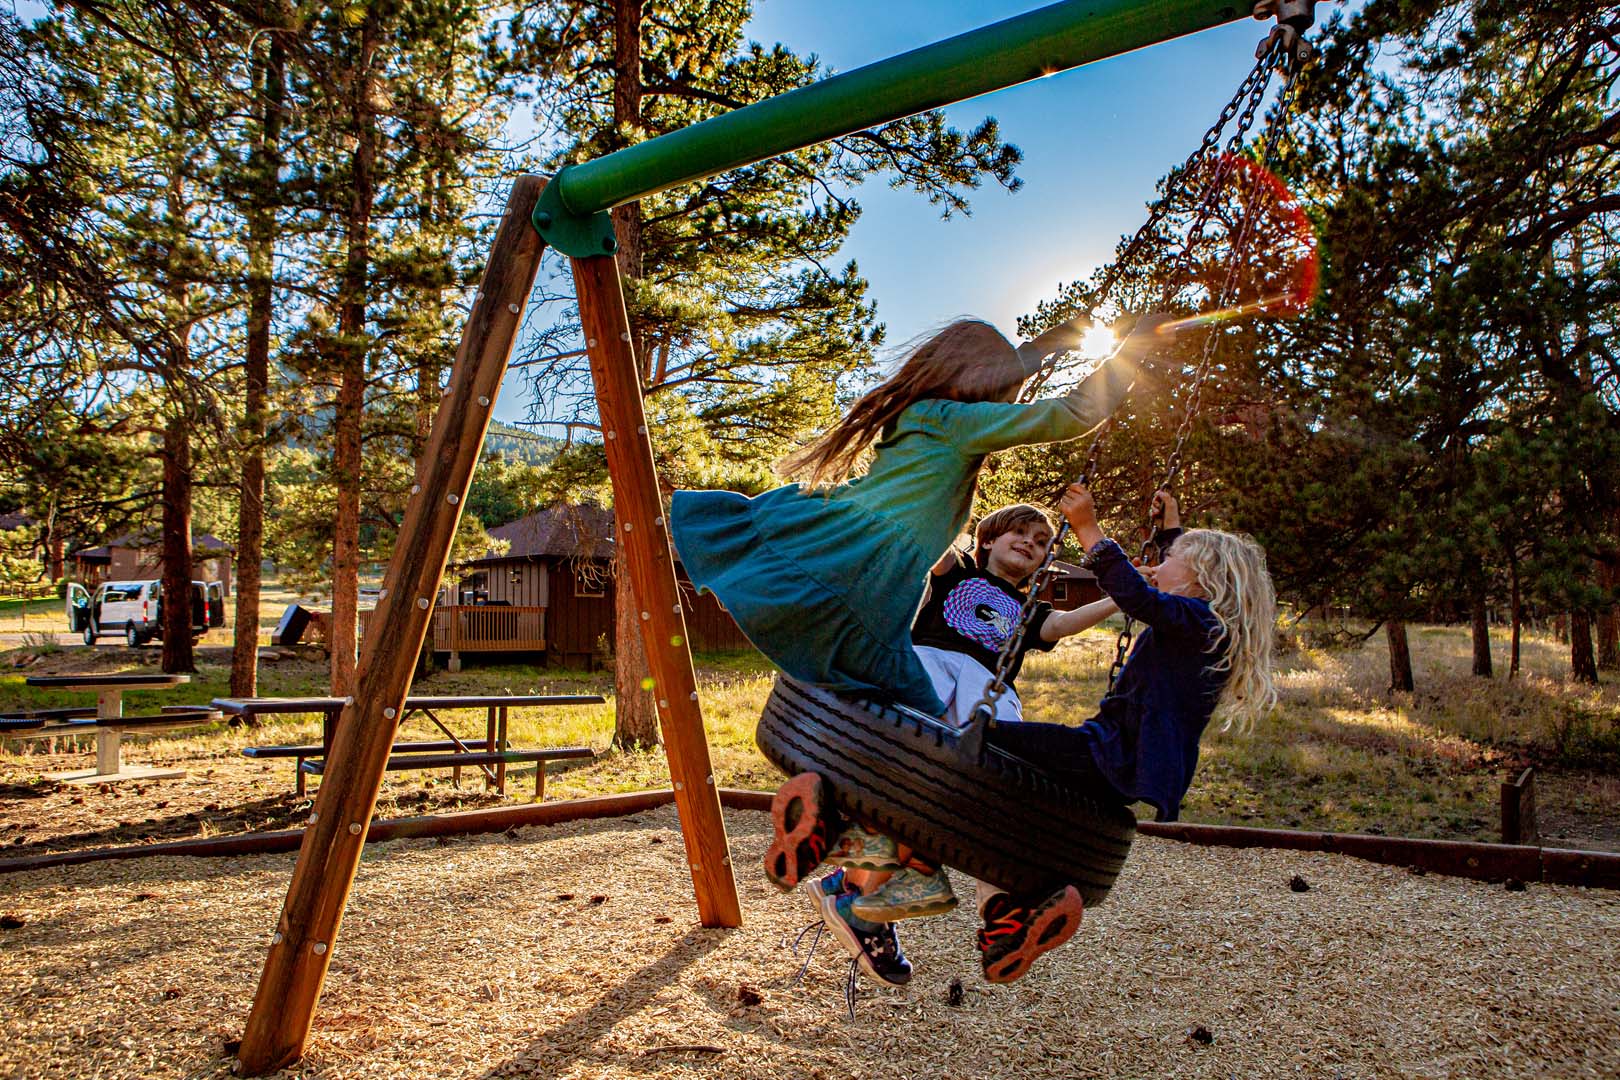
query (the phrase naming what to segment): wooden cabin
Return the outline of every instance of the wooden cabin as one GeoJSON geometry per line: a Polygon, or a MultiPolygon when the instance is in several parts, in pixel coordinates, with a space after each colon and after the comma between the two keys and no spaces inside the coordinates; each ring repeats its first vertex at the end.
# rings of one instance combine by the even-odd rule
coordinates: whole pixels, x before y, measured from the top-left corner
{"type": "Polygon", "coordinates": [[[1039,597],[1060,610],[1071,610],[1104,597],[1094,572],[1061,560],[1055,560],[1053,565],[1054,573],[1039,597]]]}
{"type": "MultiPolygon", "coordinates": [[[[594,667],[602,654],[601,644],[615,645],[612,511],[587,504],[546,509],[488,531],[492,538],[507,542],[507,550],[456,566],[456,594],[442,593],[432,621],[433,650],[448,657],[454,670],[465,653],[516,653],[532,655],[549,665],[594,667]]],[[[693,649],[699,650],[750,648],[748,641],[711,594],[699,595],[677,563],[677,576],[685,601],[685,618],[693,649]]]]}
{"type": "MultiPolygon", "coordinates": [[[[141,580],[159,578],[162,573],[162,536],[158,531],[148,530],[122,536],[97,547],[78,550],[71,555],[78,580],[92,589],[102,581],[141,580]]],[[[221,582],[225,596],[231,594],[235,552],[231,546],[208,533],[193,534],[192,547],[192,578],[196,580],[221,582]]]]}

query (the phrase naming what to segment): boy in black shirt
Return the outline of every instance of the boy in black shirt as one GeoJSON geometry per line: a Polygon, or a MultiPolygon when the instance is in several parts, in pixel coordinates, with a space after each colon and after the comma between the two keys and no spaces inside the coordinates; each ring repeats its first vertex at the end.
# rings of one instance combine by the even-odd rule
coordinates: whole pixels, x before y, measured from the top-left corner
{"type": "MultiPolygon", "coordinates": [[[[1008,638],[1016,632],[1030,576],[1039,568],[1055,531],[1045,512],[1026,503],[999,508],[981,519],[975,531],[975,557],[970,559],[953,548],[935,565],[930,589],[913,627],[913,642],[939,696],[947,703],[946,720],[964,728],[992,679],[995,666],[1008,638]]],[[[1033,649],[1050,651],[1058,641],[1090,627],[1117,611],[1111,600],[1103,599],[1070,611],[1058,611],[1045,601],[1038,602],[1005,680],[1007,689],[995,703],[997,722],[1022,721],[1021,703],[1012,685],[1027,652],[1033,649]]]]}

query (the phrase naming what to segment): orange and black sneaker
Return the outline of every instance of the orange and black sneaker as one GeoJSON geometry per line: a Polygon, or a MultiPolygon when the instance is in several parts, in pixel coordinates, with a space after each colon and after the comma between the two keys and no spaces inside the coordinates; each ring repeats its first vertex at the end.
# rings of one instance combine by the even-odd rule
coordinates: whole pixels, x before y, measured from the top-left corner
{"type": "Polygon", "coordinates": [[[794,776],[781,786],[773,799],[771,811],[774,836],[764,858],[764,867],[767,877],[784,892],[791,891],[824,860],[833,833],[832,810],[825,785],[819,774],[807,772],[794,776]]]}
{"type": "Polygon", "coordinates": [[[1034,903],[1022,902],[1005,893],[995,894],[986,901],[983,911],[984,927],[977,933],[982,969],[987,982],[1010,983],[1023,977],[1039,956],[1065,943],[1079,927],[1083,911],[1083,902],[1077,890],[1069,885],[1034,903]]]}

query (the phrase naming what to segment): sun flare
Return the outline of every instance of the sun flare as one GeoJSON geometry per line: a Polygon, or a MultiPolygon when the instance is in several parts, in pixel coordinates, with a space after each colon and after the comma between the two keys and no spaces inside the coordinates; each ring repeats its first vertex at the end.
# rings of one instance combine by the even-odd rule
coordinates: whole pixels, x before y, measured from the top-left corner
{"type": "Polygon", "coordinates": [[[1104,325],[1098,324],[1088,329],[1081,338],[1079,352],[1088,359],[1099,359],[1110,355],[1115,349],[1117,342],[1113,331],[1104,325]]]}

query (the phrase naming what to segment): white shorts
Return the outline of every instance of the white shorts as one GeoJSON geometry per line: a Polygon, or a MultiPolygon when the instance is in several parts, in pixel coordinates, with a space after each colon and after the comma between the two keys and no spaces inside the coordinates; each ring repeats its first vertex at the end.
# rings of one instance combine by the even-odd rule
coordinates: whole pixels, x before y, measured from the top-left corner
{"type": "MultiPolygon", "coordinates": [[[[967,727],[975,707],[983,697],[985,689],[993,680],[993,673],[975,659],[965,654],[933,647],[918,645],[914,649],[930,678],[936,693],[946,704],[945,720],[959,728],[967,727]]],[[[1008,687],[995,702],[995,718],[997,722],[1019,722],[1023,720],[1020,700],[1015,691],[1008,687]]]]}

